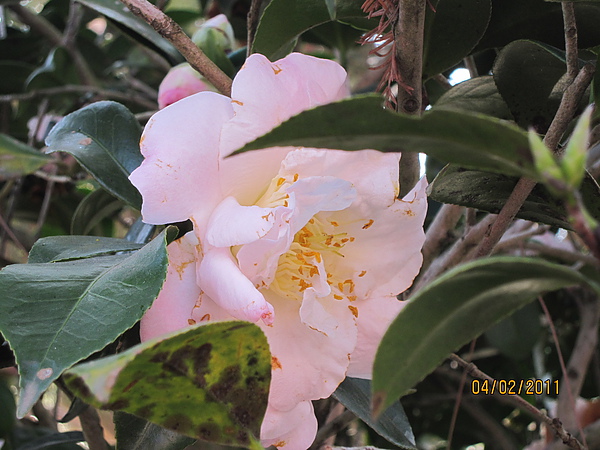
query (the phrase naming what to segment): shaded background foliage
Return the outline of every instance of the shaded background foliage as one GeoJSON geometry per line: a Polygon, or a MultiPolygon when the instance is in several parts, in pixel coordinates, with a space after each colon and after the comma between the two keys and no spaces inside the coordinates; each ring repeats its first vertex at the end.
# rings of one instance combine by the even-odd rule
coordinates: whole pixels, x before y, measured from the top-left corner
{"type": "MultiPolygon", "coordinates": [[[[121,258],[113,254],[128,248],[123,238],[143,243],[150,230],[132,228],[138,216],[139,197],[125,178],[141,161],[136,142],[143,124],[157,108],[157,88],[170,67],[185,61],[173,45],[115,0],[56,0],[23,2],[0,1],[0,225],[0,265],[23,263],[38,238],[72,234],[112,238],[109,254],[77,254],[72,258],[121,258]],[[61,118],[84,107],[86,116],[71,116],[46,137],[61,118]],[[116,138],[101,135],[119,115],[116,138]],[[77,146],[90,137],[94,153],[78,152],[77,146]]],[[[313,127],[294,125],[269,139],[316,139],[324,145],[344,134],[349,148],[365,141],[382,151],[392,140],[410,140],[411,147],[402,150],[428,152],[425,173],[431,184],[428,226],[443,209],[440,204],[464,205],[430,254],[414,291],[432,281],[426,274],[455,244],[504,205],[520,175],[537,176],[531,154],[521,152],[527,145],[527,128],[546,134],[568,83],[561,3],[538,0],[432,0],[427,9],[424,31],[423,102],[437,112],[419,134],[408,120],[375,115],[358,131],[354,123],[341,124],[336,136],[324,125],[332,116],[351,115],[352,104],[359,113],[370,100],[315,112],[297,120],[315,120],[313,127]],[[451,146],[442,144],[471,120],[474,126],[514,141],[514,147],[475,142],[467,133],[451,146]],[[485,114],[485,122],[456,115],[456,129],[449,125],[451,116],[465,112],[485,114]],[[453,87],[447,80],[468,71],[468,79],[453,87]],[[378,126],[387,133],[376,146],[372,131],[378,126]],[[498,168],[483,162],[491,156],[505,163],[498,168]],[[514,128],[489,117],[514,122],[514,128]]],[[[443,448],[452,430],[452,447],[521,448],[539,438],[540,425],[509,402],[487,395],[472,395],[468,378],[456,422],[452,416],[463,381],[457,363],[447,360],[415,386],[416,391],[402,398],[406,417],[398,407],[384,425],[370,421],[355,396],[365,387],[343,384],[334,397],[354,413],[346,415],[333,398],[316,403],[322,430],[329,428],[328,443],[349,446],[371,444],[379,447],[410,446],[410,427],[420,448],[443,448]],[[329,425],[337,416],[339,428],[329,425]]],[[[576,341],[587,305],[598,300],[585,289],[572,287],[543,295],[549,314],[535,301],[485,331],[483,335],[457,352],[497,379],[563,378],[558,353],[568,360],[577,348],[576,341]],[[550,325],[556,326],[561,351],[553,340],[550,325]]],[[[252,50],[275,59],[294,49],[319,56],[336,59],[348,69],[354,93],[374,93],[383,70],[368,70],[382,61],[356,42],[364,32],[377,26],[377,18],[366,19],[360,0],[264,0],[252,50]]],[[[577,238],[558,229],[570,228],[569,215],[562,199],[546,186],[538,185],[517,216],[535,223],[517,222],[496,249],[499,254],[541,256],[562,264],[588,267],[589,279],[597,279],[597,264],[577,238]]],[[[14,354],[0,336],[0,435],[5,449],[40,448],[54,441],[54,448],[78,448],[83,435],[57,427],[65,398],[73,395],[60,378],[57,383],[68,395],[54,390],[34,406],[33,414],[16,421],[14,354]]],[[[239,46],[221,62],[225,71],[240,67],[244,60],[250,0],[158,0],[156,4],[192,35],[204,19],[224,12],[233,26],[239,46]]],[[[194,441],[120,411],[115,423],[123,448],[184,448],[194,441]]],[[[596,64],[600,38],[600,2],[574,2],[579,50],[578,67],[596,64]]],[[[593,144],[587,161],[589,173],[580,190],[589,214],[600,219],[598,150],[593,144]]],[[[600,356],[595,348],[580,394],[583,399],[594,399],[600,390],[600,356]]],[[[115,353],[136,344],[135,331],[130,331],[106,349],[92,348],[65,364],[115,353]]],[[[579,114],[600,92],[597,75],[576,107],[571,119],[579,114]]],[[[551,409],[555,394],[526,397],[536,407],[551,409]]],[[[75,399],[70,416],[82,413],[81,421],[94,420],[92,412],[75,399]]],[[[600,417],[593,403],[588,403],[589,423],[600,417]]],[[[85,238],[68,244],[82,250],[85,238]]],[[[0,302],[13,297],[2,291],[0,302]]],[[[54,261],[54,254],[38,263],[54,261]]]]}

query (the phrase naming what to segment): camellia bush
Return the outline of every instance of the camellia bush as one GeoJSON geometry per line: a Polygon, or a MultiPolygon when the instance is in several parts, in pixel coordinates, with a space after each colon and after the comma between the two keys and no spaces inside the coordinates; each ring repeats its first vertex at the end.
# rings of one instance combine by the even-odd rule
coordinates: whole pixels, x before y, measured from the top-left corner
{"type": "Polygon", "coordinates": [[[159,0],[4,0],[0,2],[0,312],[0,450],[74,449],[163,450],[217,449],[224,446],[297,450],[324,448],[485,449],[600,449],[600,353],[597,346],[600,315],[600,116],[594,106],[600,87],[595,71],[600,42],[600,2],[522,0],[159,0]]]}

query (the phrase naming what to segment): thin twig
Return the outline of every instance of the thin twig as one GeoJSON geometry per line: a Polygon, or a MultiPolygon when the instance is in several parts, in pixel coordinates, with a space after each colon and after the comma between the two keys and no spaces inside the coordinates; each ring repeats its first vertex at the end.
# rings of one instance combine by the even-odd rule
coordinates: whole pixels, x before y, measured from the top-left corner
{"type": "MultiPolygon", "coordinates": [[[[7,222],[0,213],[0,226],[5,234],[9,236],[11,240],[15,243],[18,248],[27,254],[29,252],[24,245],[20,241],[14,233],[7,222]]],[[[2,241],[2,250],[4,247],[4,239],[1,239],[1,235],[0,238],[2,241]]]]}
{"type": "Polygon", "coordinates": [[[162,36],[171,42],[185,58],[193,68],[206,77],[206,78],[218,91],[227,96],[231,96],[231,90],[232,80],[217,66],[194,44],[177,23],[149,2],[145,0],[121,0],[135,15],[141,17],[150,25],[162,36]]]}
{"type": "MultiPolygon", "coordinates": [[[[580,394],[587,372],[587,368],[594,354],[598,338],[598,322],[600,318],[600,309],[597,297],[589,292],[583,291],[579,305],[580,324],[577,338],[567,365],[564,368],[564,361],[560,361],[563,372],[562,388],[557,401],[557,416],[561,418],[566,428],[571,429],[578,428],[581,436],[585,437],[580,425],[575,416],[575,400],[580,394]]],[[[549,323],[560,356],[556,331],[550,318],[549,323]]],[[[544,302],[540,299],[545,315],[550,317],[544,302]]]]}
{"type": "MultiPolygon", "coordinates": [[[[512,398],[520,409],[529,413],[545,424],[554,429],[556,435],[570,448],[576,450],[584,450],[582,444],[567,431],[563,427],[560,420],[551,418],[546,414],[516,394],[506,394],[502,397],[512,398]]],[[[472,377],[488,381],[490,385],[496,381],[491,377],[477,368],[475,364],[467,362],[455,354],[451,354],[449,358],[465,368],[472,377]]]]}
{"type": "Polygon", "coordinates": [[[577,75],[579,69],[578,56],[578,37],[576,20],[575,15],[574,4],[570,1],[563,1],[561,3],[564,26],[565,44],[567,68],[567,73],[568,81],[572,82],[577,75]]]}
{"type": "Polygon", "coordinates": [[[250,56],[258,25],[260,16],[260,9],[262,4],[262,0],[252,0],[249,11],[247,17],[247,56],[250,56]]]}
{"type": "Polygon", "coordinates": [[[83,433],[90,450],[109,450],[110,447],[104,438],[103,429],[101,425],[99,416],[96,410],[90,406],[80,413],[79,417],[83,433]]]}
{"type": "Polygon", "coordinates": [[[462,262],[476,247],[488,230],[497,219],[497,215],[489,214],[476,225],[468,230],[468,232],[440,257],[434,260],[426,272],[418,279],[412,292],[415,292],[425,286],[439,275],[462,262]]]}
{"type": "Polygon", "coordinates": [[[517,247],[522,247],[525,241],[532,237],[542,234],[549,230],[550,226],[544,225],[546,226],[533,227],[524,231],[518,233],[510,234],[512,235],[505,234],[494,248],[493,253],[496,253],[503,250],[511,249],[517,247]]]}
{"type": "Polygon", "coordinates": [[[319,448],[330,436],[333,436],[341,431],[347,427],[352,421],[356,419],[355,415],[351,411],[347,410],[338,416],[321,427],[318,431],[314,441],[310,448],[314,450],[319,448]]]}
{"type": "Polygon", "coordinates": [[[34,30],[49,40],[52,45],[62,47],[68,52],[71,57],[83,84],[93,86],[97,84],[94,74],[77,48],[73,46],[65,46],[63,42],[63,37],[58,29],[42,16],[34,13],[27,8],[18,4],[11,4],[6,6],[13,11],[22,22],[28,25],[34,30]]]}
{"type": "Polygon", "coordinates": [[[62,95],[70,93],[88,93],[97,95],[104,98],[111,99],[134,102],[144,107],[151,109],[156,109],[156,103],[141,96],[131,93],[126,93],[92,86],[70,85],[66,85],[58,87],[34,90],[25,93],[21,93],[0,95],[0,103],[9,103],[13,101],[17,101],[28,100],[40,97],[62,95]]]}
{"type": "Polygon", "coordinates": [[[464,207],[456,205],[447,204],[443,204],[427,230],[426,235],[425,242],[422,249],[423,259],[422,270],[426,270],[434,259],[439,253],[442,248],[453,238],[452,231],[460,219],[464,211],[464,207]]]}

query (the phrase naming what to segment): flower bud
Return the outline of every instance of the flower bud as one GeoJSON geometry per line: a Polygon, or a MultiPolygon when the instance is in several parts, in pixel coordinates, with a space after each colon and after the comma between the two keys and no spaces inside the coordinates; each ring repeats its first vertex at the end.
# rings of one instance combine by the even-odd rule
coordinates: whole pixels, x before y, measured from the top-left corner
{"type": "Polygon", "coordinates": [[[183,63],[172,68],[170,70],[161,83],[159,87],[158,98],[159,109],[162,109],[186,97],[199,92],[210,90],[209,86],[204,80],[202,76],[187,63],[183,63]]]}
{"type": "Polygon", "coordinates": [[[224,14],[220,14],[205,22],[193,35],[192,40],[200,49],[206,52],[208,48],[213,48],[215,47],[227,54],[233,50],[235,39],[233,29],[227,18],[224,14]]]}

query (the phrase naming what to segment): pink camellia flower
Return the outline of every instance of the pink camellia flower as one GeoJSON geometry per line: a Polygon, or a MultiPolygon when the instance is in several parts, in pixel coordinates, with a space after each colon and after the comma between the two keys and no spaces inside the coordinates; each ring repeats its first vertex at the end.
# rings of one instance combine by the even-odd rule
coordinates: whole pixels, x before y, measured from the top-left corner
{"type": "Polygon", "coordinates": [[[262,445],[304,450],[313,442],[317,427],[311,400],[328,397],[346,376],[369,378],[375,352],[385,330],[402,306],[395,296],[410,286],[423,261],[420,250],[424,241],[423,225],[426,209],[425,180],[402,200],[397,199],[399,155],[368,150],[351,152],[291,147],[266,149],[225,158],[235,150],[303,110],[347,97],[346,73],[337,63],[294,53],[272,64],[263,55],[251,55],[233,82],[232,99],[208,91],[181,100],[153,116],[146,127],[141,144],[145,160],[130,178],[143,195],[143,220],[154,225],[191,219],[195,229],[170,245],[168,276],[159,296],[142,320],[141,335],[144,340],[196,323],[240,319],[258,323],[267,337],[272,355],[272,377],[268,407],[261,431],[262,445]]]}
{"type": "Polygon", "coordinates": [[[165,77],[160,84],[158,94],[158,101],[159,109],[162,109],[184,98],[197,93],[210,90],[211,89],[200,74],[187,63],[182,63],[170,69],[165,77]]]}

